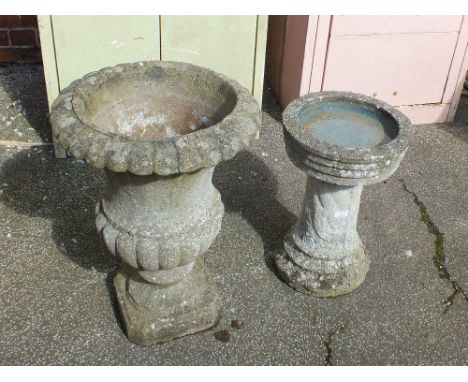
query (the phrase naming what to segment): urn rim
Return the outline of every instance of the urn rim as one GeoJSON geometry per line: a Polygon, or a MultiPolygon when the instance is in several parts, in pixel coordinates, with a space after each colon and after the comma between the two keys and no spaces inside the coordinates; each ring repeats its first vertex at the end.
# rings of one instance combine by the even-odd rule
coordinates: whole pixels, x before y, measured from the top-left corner
{"type": "MultiPolygon", "coordinates": [[[[54,136],[62,147],[77,159],[86,159],[92,166],[100,169],[106,168],[114,172],[128,172],[138,175],[149,175],[154,173],[165,176],[174,174],[192,172],[202,168],[213,167],[220,162],[231,158],[257,138],[261,120],[260,109],[256,100],[249,91],[233,79],[207,68],[187,63],[171,61],[141,61],[133,63],[126,63],[104,68],[87,74],[62,90],[52,106],[50,119],[54,136]],[[87,95],[92,94],[95,86],[128,76],[138,74],[145,75],[151,70],[161,72],[163,77],[170,71],[180,73],[181,82],[193,77],[202,82],[204,78],[207,83],[210,79],[224,89],[232,92],[235,96],[232,109],[217,122],[202,129],[187,134],[159,139],[140,139],[97,129],[88,119],[83,117],[86,108],[83,104],[87,95]]],[[[149,80],[159,81],[153,77],[149,80]]]]}

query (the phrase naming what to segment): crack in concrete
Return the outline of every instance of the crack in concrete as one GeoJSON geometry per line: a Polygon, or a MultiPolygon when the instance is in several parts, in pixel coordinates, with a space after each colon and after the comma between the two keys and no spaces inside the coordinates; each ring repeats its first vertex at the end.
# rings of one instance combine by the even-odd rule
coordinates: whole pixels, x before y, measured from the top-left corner
{"type": "Polygon", "coordinates": [[[339,332],[343,330],[344,330],[347,325],[347,324],[343,325],[342,325],[335,329],[328,332],[326,338],[321,337],[321,341],[322,343],[325,347],[327,351],[327,356],[326,354],[324,365],[327,366],[335,366],[332,362],[332,353],[333,353],[331,345],[333,336],[337,334],[339,332]]]}
{"type": "Polygon", "coordinates": [[[452,306],[456,295],[461,294],[468,303],[468,295],[457,282],[453,278],[446,267],[446,260],[444,246],[444,235],[431,218],[424,203],[419,198],[415,192],[409,190],[404,180],[405,179],[400,179],[404,190],[412,196],[414,202],[417,206],[421,215],[421,219],[426,226],[429,233],[435,237],[435,252],[432,259],[437,269],[439,277],[450,282],[453,290],[451,294],[443,302],[445,306],[443,312],[443,313],[447,313],[448,309],[452,306]]]}

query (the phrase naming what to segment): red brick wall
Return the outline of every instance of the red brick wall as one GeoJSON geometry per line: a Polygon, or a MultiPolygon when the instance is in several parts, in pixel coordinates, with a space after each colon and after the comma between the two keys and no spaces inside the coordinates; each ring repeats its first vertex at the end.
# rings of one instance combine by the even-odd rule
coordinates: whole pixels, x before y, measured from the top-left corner
{"type": "Polygon", "coordinates": [[[37,22],[37,16],[31,15],[6,15],[0,17],[0,63],[41,62],[41,57],[40,45],[37,22]]]}

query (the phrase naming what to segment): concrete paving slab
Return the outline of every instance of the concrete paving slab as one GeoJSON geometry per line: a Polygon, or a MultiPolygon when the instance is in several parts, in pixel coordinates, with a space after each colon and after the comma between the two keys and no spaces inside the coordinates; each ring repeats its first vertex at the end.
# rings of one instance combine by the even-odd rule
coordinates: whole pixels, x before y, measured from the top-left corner
{"type": "MultiPolygon", "coordinates": [[[[363,285],[352,294],[332,299],[319,299],[300,294],[285,285],[272,270],[270,256],[299,213],[304,195],[305,177],[287,158],[284,148],[279,108],[274,97],[266,90],[261,139],[248,150],[216,168],[214,182],[222,196],[226,211],[221,232],[205,257],[208,268],[214,276],[223,299],[224,306],[221,320],[215,328],[154,347],[137,346],[126,340],[118,314],[112,282],[117,262],[105,255],[94,228],[94,206],[102,192],[103,175],[83,162],[70,159],[56,160],[50,147],[20,149],[0,147],[0,365],[365,365],[466,365],[468,361],[468,303],[463,294],[467,289],[466,259],[468,246],[466,204],[468,123],[415,127],[413,144],[398,172],[384,183],[366,187],[363,192],[358,230],[371,258],[371,268],[363,285]],[[443,235],[445,266],[462,290],[454,294],[453,282],[440,276],[435,263],[437,230],[443,235]],[[430,221],[424,220],[422,204],[430,221]]],[[[37,107],[36,114],[47,113],[45,108],[37,107]]],[[[24,124],[39,132],[40,125],[24,124]]],[[[1,130],[7,129],[0,119],[1,130]]]]}
{"type": "Polygon", "coordinates": [[[51,141],[50,129],[48,123],[48,116],[46,92],[42,65],[8,65],[6,66],[0,66],[0,124],[2,127],[0,130],[0,140],[16,140],[28,142],[51,141]]]}

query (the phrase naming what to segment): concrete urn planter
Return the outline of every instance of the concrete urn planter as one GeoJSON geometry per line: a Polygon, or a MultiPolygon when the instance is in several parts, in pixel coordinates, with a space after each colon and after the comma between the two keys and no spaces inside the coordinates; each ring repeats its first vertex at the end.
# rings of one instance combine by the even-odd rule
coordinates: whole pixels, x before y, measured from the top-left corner
{"type": "Polygon", "coordinates": [[[51,120],[54,135],[62,146],[75,158],[85,158],[90,165],[106,171],[106,185],[103,197],[97,207],[96,226],[108,251],[121,259],[121,265],[114,279],[120,311],[130,340],[143,345],[155,344],[212,327],[219,319],[221,301],[215,285],[205,270],[202,254],[209,248],[220,230],[224,209],[219,193],[212,183],[213,170],[218,163],[231,158],[257,137],[261,119],[259,106],[250,93],[236,82],[211,70],[184,63],[168,62],[142,62],[115,66],[91,73],[76,81],[62,91],[52,107],[51,120]]]}
{"type": "Polygon", "coordinates": [[[403,114],[384,102],[362,95],[344,92],[322,92],[308,94],[290,103],[283,113],[284,135],[286,150],[291,161],[308,175],[302,212],[296,224],[291,228],[275,258],[275,265],[281,277],[291,286],[301,292],[321,297],[332,297],[351,292],[362,283],[369,268],[369,258],[356,230],[361,194],[364,185],[380,182],[392,175],[400,163],[408,147],[409,142],[408,133],[410,122],[403,114]]]}

